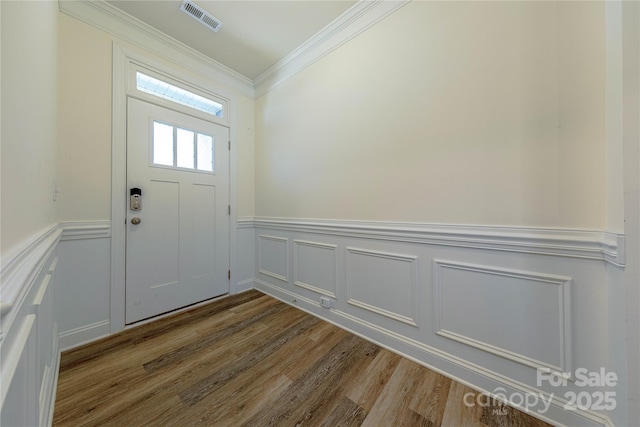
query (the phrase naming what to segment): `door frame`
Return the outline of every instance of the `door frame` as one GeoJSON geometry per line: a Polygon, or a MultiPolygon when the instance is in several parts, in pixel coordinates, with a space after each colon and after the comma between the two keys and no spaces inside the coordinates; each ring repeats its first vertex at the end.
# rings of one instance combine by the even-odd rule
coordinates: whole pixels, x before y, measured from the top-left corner
{"type": "Polygon", "coordinates": [[[114,41],[113,46],[112,103],[111,202],[110,319],[110,332],[115,333],[127,328],[125,324],[126,288],[126,273],[125,269],[126,257],[126,234],[127,192],[126,176],[127,146],[127,98],[131,96],[142,99],[139,94],[129,87],[130,75],[135,68],[142,67],[194,88],[213,97],[227,101],[226,117],[221,120],[209,120],[215,123],[229,128],[229,137],[231,142],[229,154],[229,203],[231,207],[231,214],[229,218],[229,252],[231,275],[229,283],[229,294],[234,293],[234,284],[237,261],[237,157],[235,125],[237,117],[235,108],[238,104],[235,94],[218,83],[209,79],[194,69],[188,69],[184,66],[179,66],[140,50],[121,46],[114,41]]]}

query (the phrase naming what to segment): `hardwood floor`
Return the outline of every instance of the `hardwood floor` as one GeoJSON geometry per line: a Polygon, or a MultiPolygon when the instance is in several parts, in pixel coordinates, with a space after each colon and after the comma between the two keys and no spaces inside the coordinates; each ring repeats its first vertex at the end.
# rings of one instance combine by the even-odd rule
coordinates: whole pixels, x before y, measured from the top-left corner
{"type": "Polygon", "coordinates": [[[473,390],[299,310],[254,290],[223,299],[195,309],[131,329],[92,344],[63,353],[61,363],[53,425],[56,426],[316,426],[545,426],[548,425],[515,409],[501,406],[467,407],[462,397],[473,390]]]}

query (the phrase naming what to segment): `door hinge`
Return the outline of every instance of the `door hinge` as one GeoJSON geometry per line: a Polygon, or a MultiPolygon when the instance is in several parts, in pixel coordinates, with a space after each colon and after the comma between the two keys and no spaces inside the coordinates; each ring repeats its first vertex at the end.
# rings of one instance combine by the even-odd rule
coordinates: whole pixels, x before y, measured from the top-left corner
{"type": "Polygon", "coordinates": [[[229,269],[228,271],[228,278],[230,281],[231,277],[231,273],[229,269]]]}
{"type": "Polygon", "coordinates": [[[228,205],[228,215],[231,215],[231,207],[232,206],[228,205]]]}
{"type": "Polygon", "coordinates": [[[231,142],[229,139],[228,144],[228,149],[230,152],[230,148],[231,142]]]}

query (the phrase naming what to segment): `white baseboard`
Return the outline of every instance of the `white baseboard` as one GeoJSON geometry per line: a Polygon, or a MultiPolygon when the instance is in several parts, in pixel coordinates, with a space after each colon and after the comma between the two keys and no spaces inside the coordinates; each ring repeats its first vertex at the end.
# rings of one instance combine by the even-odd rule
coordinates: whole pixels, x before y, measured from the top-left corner
{"type": "Polygon", "coordinates": [[[250,290],[255,288],[255,281],[254,277],[249,279],[245,280],[239,282],[232,286],[231,292],[230,293],[232,294],[236,294],[250,290]]]}
{"type": "Polygon", "coordinates": [[[105,337],[110,334],[110,320],[104,320],[91,324],[82,326],[59,334],[59,345],[60,351],[66,351],[89,343],[105,337]]]}

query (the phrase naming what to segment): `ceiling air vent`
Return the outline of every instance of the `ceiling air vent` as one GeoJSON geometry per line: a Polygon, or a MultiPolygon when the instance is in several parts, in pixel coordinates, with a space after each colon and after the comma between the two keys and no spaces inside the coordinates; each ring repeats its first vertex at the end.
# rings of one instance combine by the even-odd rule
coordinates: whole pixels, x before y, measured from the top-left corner
{"type": "Polygon", "coordinates": [[[223,24],[219,19],[208,13],[203,9],[199,6],[190,1],[186,0],[182,2],[180,9],[193,18],[197,20],[210,29],[215,32],[219,31],[223,24]]]}

